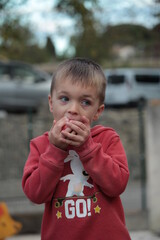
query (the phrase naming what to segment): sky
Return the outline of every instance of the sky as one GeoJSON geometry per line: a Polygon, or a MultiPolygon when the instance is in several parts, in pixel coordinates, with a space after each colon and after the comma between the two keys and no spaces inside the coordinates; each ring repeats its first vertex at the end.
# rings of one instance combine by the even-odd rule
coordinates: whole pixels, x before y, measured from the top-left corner
{"type": "MultiPolygon", "coordinates": [[[[21,6],[18,10],[21,15],[23,14],[23,20],[30,23],[34,32],[36,28],[36,34],[41,44],[44,44],[46,35],[48,35],[52,38],[57,50],[58,54],[63,53],[68,46],[70,37],[74,32],[74,20],[67,16],[63,14],[58,13],[52,8],[56,0],[28,0],[27,5],[21,6]]],[[[95,11],[97,18],[105,25],[109,24],[114,25],[121,23],[128,23],[141,24],[149,28],[156,24],[156,19],[152,18],[151,12],[155,11],[157,6],[153,5],[153,0],[107,0],[99,0],[102,11],[95,11]]]]}

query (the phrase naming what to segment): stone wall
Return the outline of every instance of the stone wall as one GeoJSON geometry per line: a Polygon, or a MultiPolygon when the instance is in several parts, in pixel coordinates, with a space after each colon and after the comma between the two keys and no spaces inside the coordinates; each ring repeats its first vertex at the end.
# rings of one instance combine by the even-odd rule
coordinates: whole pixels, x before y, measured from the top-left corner
{"type": "MultiPolygon", "coordinates": [[[[9,179],[22,178],[23,167],[25,163],[28,153],[28,148],[29,138],[35,137],[49,130],[51,126],[52,122],[52,115],[49,113],[48,106],[44,105],[41,109],[39,113],[32,116],[31,117],[26,114],[8,114],[4,119],[0,119],[0,136],[1,134],[0,143],[0,169],[4,170],[0,172],[0,180],[9,179]],[[28,122],[31,120],[32,124],[28,122]]],[[[139,132],[138,117],[138,113],[137,109],[106,109],[103,114],[99,120],[96,124],[102,124],[102,125],[114,128],[120,136],[122,142],[126,151],[127,156],[131,175],[130,177],[135,179],[140,178],[140,172],[139,149],[139,132]]]]}

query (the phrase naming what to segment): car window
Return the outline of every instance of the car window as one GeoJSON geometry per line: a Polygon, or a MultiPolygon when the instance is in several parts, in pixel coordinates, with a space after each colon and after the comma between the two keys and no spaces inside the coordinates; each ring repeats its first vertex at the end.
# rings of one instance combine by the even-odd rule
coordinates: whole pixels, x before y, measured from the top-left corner
{"type": "Polygon", "coordinates": [[[137,83],[150,84],[156,84],[160,82],[160,76],[158,75],[144,75],[146,74],[142,75],[137,75],[139,74],[135,75],[135,78],[137,83]]]}
{"type": "Polygon", "coordinates": [[[0,81],[3,82],[1,81],[5,82],[10,80],[10,76],[9,71],[6,65],[0,65],[0,81]]]}
{"type": "Polygon", "coordinates": [[[107,79],[108,79],[108,84],[112,84],[116,85],[119,84],[123,84],[125,81],[125,76],[123,75],[109,75],[107,79]]]}
{"type": "Polygon", "coordinates": [[[7,67],[4,65],[0,65],[0,75],[6,74],[7,72],[7,67]]]}
{"type": "Polygon", "coordinates": [[[21,67],[13,67],[12,73],[13,75],[14,80],[16,80],[21,81],[26,84],[33,84],[35,81],[37,77],[36,73],[30,69],[25,68],[21,67]]]}

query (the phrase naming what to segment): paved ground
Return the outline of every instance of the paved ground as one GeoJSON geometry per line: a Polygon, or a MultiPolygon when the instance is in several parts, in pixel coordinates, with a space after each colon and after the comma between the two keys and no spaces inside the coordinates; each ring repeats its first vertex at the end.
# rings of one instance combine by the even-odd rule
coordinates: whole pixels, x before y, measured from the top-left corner
{"type": "MultiPolygon", "coordinates": [[[[160,240],[160,237],[153,235],[151,232],[147,231],[135,231],[137,232],[132,232],[130,233],[131,237],[132,240],[160,240]]],[[[23,235],[19,236],[13,237],[6,239],[9,240],[40,240],[40,235],[23,235]]]]}
{"type": "Polygon", "coordinates": [[[137,232],[132,232],[130,233],[131,237],[132,240],[160,240],[160,237],[156,236],[150,232],[148,231],[135,231],[137,232]]]}

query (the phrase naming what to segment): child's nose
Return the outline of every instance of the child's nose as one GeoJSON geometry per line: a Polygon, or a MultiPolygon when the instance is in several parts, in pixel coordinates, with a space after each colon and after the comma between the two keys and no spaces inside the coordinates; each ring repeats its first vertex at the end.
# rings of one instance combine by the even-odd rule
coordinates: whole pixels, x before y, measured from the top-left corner
{"type": "Polygon", "coordinates": [[[75,102],[71,104],[68,110],[68,113],[73,115],[77,115],[79,111],[78,103],[75,102]]]}

